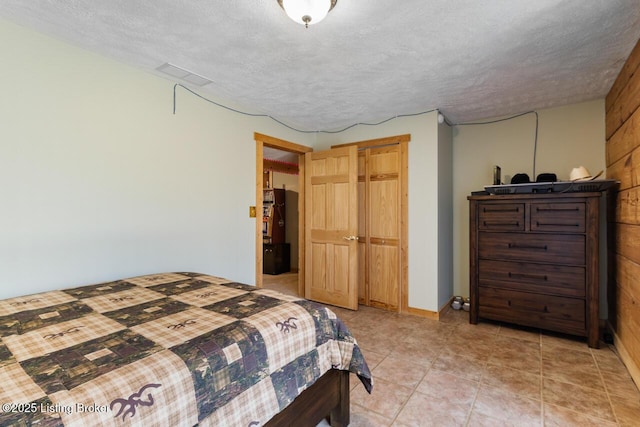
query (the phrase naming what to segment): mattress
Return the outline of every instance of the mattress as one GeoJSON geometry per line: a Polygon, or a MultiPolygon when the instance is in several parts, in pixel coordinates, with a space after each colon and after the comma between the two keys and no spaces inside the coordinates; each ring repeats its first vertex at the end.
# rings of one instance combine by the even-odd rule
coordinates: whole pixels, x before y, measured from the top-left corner
{"type": "Polygon", "coordinates": [[[0,301],[0,405],[0,425],[84,426],[88,425],[259,426],[284,409],[300,394],[330,369],[347,370],[357,375],[370,393],[373,385],[370,371],[356,341],[344,324],[329,308],[310,301],[204,274],[181,272],[149,275],[19,297],[0,301]]]}

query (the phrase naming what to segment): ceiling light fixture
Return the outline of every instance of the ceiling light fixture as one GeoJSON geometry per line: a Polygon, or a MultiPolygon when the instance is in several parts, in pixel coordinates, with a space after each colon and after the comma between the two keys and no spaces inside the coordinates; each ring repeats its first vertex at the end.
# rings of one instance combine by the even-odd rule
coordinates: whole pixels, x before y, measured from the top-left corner
{"type": "Polygon", "coordinates": [[[290,18],[294,21],[308,28],[309,24],[315,24],[323,20],[329,12],[335,7],[337,0],[277,0],[279,4],[290,18]]]}

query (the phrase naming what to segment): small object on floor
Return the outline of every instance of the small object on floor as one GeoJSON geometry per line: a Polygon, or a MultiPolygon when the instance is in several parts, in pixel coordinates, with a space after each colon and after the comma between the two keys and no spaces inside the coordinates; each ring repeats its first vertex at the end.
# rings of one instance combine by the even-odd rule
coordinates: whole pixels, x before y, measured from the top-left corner
{"type": "Polygon", "coordinates": [[[606,344],[614,344],[614,339],[613,335],[609,332],[604,332],[604,334],[603,339],[606,344]]]}
{"type": "Polygon", "coordinates": [[[471,311],[470,310],[470,298],[465,298],[464,302],[462,306],[463,310],[467,312],[471,311]]]}
{"type": "Polygon", "coordinates": [[[463,298],[460,296],[455,296],[451,306],[454,310],[459,310],[462,308],[463,302],[463,298]]]}

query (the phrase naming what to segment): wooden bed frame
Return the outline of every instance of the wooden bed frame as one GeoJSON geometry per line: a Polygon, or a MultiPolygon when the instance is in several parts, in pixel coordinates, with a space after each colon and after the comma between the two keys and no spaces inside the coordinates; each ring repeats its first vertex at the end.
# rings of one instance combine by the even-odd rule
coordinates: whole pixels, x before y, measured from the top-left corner
{"type": "Polygon", "coordinates": [[[264,427],[278,427],[282,426],[301,427],[314,427],[324,419],[327,419],[332,427],[347,427],[350,422],[349,372],[331,369],[321,377],[310,387],[302,393],[283,411],[279,413],[266,423],[264,427]]]}

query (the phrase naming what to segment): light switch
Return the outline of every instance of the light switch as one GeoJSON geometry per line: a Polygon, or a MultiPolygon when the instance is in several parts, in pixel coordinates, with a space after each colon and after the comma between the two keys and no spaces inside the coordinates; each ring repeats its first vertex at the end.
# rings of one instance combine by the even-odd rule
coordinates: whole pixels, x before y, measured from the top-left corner
{"type": "Polygon", "coordinates": [[[249,215],[251,218],[255,218],[256,216],[256,207],[254,206],[250,206],[249,209],[249,215]]]}

